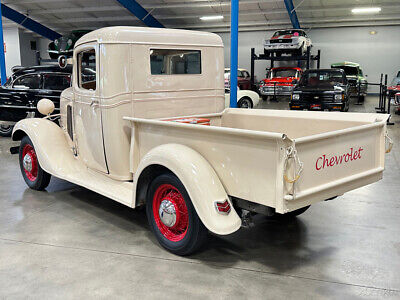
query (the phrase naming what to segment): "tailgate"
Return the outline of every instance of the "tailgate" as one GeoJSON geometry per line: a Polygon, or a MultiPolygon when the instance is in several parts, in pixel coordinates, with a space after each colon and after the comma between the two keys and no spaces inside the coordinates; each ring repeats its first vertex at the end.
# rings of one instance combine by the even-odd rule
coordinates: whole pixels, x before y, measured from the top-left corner
{"type": "MultiPolygon", "coordinates": [[[[303,164],[303,169],[299,178],[295,183],[285,182],[284,187],[284,200],[281,206],[277,210],[284,212],[291,211],[304,206],[339,195],[362,186],[372,183],[381,179],[384,165],[386,127],[386,119],[374,123],[296,139],[294,143],[298,157],[303,164]]],[[[292,174],[291,168],[288,174],[292,174]]]]}

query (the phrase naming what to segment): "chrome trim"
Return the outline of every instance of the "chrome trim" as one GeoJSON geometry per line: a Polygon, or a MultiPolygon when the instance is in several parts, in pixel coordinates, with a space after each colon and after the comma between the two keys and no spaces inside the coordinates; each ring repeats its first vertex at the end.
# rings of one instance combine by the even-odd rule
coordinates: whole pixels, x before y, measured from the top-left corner
{"type": "Polygon", "coordinates": [[[17,122],[11,121],[1,121],[0,119],[0,125],[10,126],[14,126],[17,122]]]}
{"type": "Polygon", "coordinates": [[[36,109],[36,107],[26,106],[9,105],[8,105],[0,105],[0,107],[9,108],[16,108],[31,109],[36,109]]]}
{"type": "Polygon", "coordinates": [[[159,209],[159,216],[162,223],[168,227],[172,227],[175,225],[176,221],[176,212],[175,207],[173,203],[167,199],[163,199],[161,203],[159,209]]]}
{"type": "Polygon", "coordinates": [[[227,200],[223,200],[225,201],[216,201],[214,202],[214,206],[215,208],[218,213],[224,215],[228,215],[230,212],[232,208],[232,207],[229,201],[227,200]],[[223,207],[221,208],[227,208],[225,207],[229,206],[229,210],[225,212],[221,211],[218,209],[218,205],[216,204],[222,204],[226,202],[227,204],[223,207]]]}
{"type": "Polygon", "coordinates": [[[26,154],[23,159],[23,166],[26,171],[31,172],[32,170],[32,159],[30,155],[28,154],[26,154]]]}
{"type": "Polygon", "coordinates": [[[30,111],[29,113],[28,111],[26,118],[34,118],[35,116],[35,112],[30,111]]]}

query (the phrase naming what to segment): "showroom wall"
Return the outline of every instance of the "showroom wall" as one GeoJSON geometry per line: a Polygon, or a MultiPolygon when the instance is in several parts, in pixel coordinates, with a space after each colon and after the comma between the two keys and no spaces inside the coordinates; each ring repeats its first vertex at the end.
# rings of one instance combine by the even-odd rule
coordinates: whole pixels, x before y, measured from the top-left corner
{"type": "Polygon", "coordinates": [[[7,76],[10,76],[12,72],[11,71],[12,66],[21,65],[20,47],[19,38],[18,27],[14,27],[12,28],[4,28],[3,32],[6,51],[5,55],[6,65],[6,70],[7,76]]]}
{"type": "MultiPolygon", "coordinates": [[[[313,52],[320,48],[322,52],[321,68],[329,68],[331,63],[343,61],[345,60],[360,63],[364,72],[368,77],[368,82],[379,82],[380,73],[387,73],[390,81],[400,69],[400,26],[382,26],[378,27],[355,27],[320,29],[312,29],[309,33],[314,45],[313,52]],[[377,31],[375,35],[370,34],[371,31],[377,31]]],[[[255,31],[251,32],[239,32],[239,67],[250,69],[250,50],[253,46],[258,54],[263,52],[263,41],[272,35],[271,31],[267,32],[263,31],[255,31]]],[[[230,63],[230,33],[218,33],[223,40],[225,47],[225,66],[229,67],[230,63]]],[[[255,73],[258,80],[264,78],[265,74],[265,68],[270,66],[269,61],[255,61],[255,73]]],[[[371,88],[370,91],[376,92],[376,88],[371,88]]]]}
{"type": "Polygon", "coordinates": [[[36,51],[37,50],[31,49],[31,42],[36,42],[37,45],[37,38],[35,37],[30,33],[26,32],[22,29],[19,29],[19,41],[20,47],[21,65],[24,66],[29,66],[36,65],[36,51]]]}

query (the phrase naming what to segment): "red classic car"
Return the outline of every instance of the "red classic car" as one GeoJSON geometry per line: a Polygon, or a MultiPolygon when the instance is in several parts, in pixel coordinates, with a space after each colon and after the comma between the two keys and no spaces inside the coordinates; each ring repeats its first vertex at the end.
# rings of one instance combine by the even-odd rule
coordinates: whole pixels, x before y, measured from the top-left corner
{"type": "MultiPolygon", "coordinates": [[[[391,100],[395,98],[395,94],[399,93],[400,91],[400,77],[395,77],[388,88],[387,88],[389,99],[391,100]]],[[[400,71],[399,74],[400,76],[400,71]]]]}
{"type": "MultiPolygon", "coordinates": [[[[242,90],[251,90],[252,88],[251,78],[249,72],[245,69],[238,68],[238,74],[237,72],[238,87],[242,90]]],[[[225,72],[224,76],[225,80],[225,88],[230,88],[230,70],[229,68],[225,68],[225,72]]]]}
{"type": "Polygon", "coordinates": [[[302,72],[302,68],[292,67],[277,67],[272,69],[267,73],[267,78],[262,80],[260,84],[259,91],[264,100],[269,96],[285,96],[291,95],[295,82],[299,80],[301,76],[302,72]]]}

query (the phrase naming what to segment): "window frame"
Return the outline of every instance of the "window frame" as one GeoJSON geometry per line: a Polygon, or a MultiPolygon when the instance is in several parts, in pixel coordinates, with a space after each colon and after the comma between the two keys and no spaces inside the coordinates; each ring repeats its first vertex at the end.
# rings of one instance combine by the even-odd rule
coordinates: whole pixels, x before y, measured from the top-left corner
{"type": "Polygon", "coordinates": [[[45,90],[60,92],[64,91],[62,90],[54,90],[46,88],[45,87],[45,80],[44,76],[46,75],[63,76],[70,76],[70,80],[71,82],[69,87],[73,86],[72,85],[72,74],[66,73],[60,73],[48,72],[44,72],[44,73],[40,75],[42,75],[42,89],[45,90]]]}
{"type": "Polygon", "coordinates": [[[176,48],[156,47],[153,47],[149,48],[149,65],[148,63],[150,76],[163,76],[161,77],[168,76],[202,76],[203,74],[202,52],[204,52],[200,49],[188,48],[180,48],[182,47],[176,48]],[[185,51],[192,51],[199,52],[200,54],[200,73],[196,73],[190,74],[192,73],[176,74],[153,74],[151,70],[151,51],[153,50],[166,50],[185,51]]]}
{"type": "Polygon", "coordinates": [[[83,45],[76,53],[76,57],[75,55],[76,61],[76,70],[75,74],[76,78],[74,86],[81,91],[83,91],[91,93],[96,93],[96,90],[97,92],[99,87],[98,76],[98,72],[99,68],[98,61],[98,47],[96,47],[96,45],[91,44],[89,45],[83,45]],[[79,57],[81,53],[89,52],[93,50],[95,55],[96,73],[96,88],[94,89],[87,89],[81,86],[81,62],[79,57]]]}
{"type": "Polygon", "coordinates": [[[20,90],[41,90],[43,88],[43,84],[42,75],[37,73],[32,73],[30,74],[24,74],[14,79],[10,87],[11,89],[20,90]],[[39,88],[33,89],[30,88],[26,89],[21,89],[15,88],[15,82],[20,79],[24,77],[28,77],[29,76],[35,76],[39,78],[39,88]]]}

